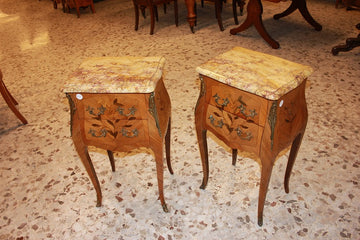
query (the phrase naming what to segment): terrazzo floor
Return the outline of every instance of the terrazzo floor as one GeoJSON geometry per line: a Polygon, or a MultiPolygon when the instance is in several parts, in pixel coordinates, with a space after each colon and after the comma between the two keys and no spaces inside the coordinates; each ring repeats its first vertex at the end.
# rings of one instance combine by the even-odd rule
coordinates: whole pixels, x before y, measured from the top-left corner
{"type": "Polygon", "coordinates": [[[4,81],[9,90],[19,103],[18,108],[30,123],[23,125],[8,108],[5,101],[0,100],[0,239],[191,239],[360,239],[360,170],[360,140],[359,136],[360,126],[360,47],[333,57],[331,47],[344,43],[346,38],[358,36],[355,26],[360,20],[360,11],[346,11],[344,7],[336,9],[334,1],[312,0],[307,1],[309,12],[323,27],[322,32],[315,31],[298,12],[279,20],[273,20],[272,16],[286,9],[291,2],[272,3],[264,1],[263,23],[270,35],[280,43],[280,49],[273,49],[261,38],[253,27],[235,36],[229,35],[229,30],[235,27],[230,3],[226,3],[222,13],[225,31],[220,32],[214,14],[214,6],[208,2],[202,9],[198,3],[198,19],[194,34],[190,32],[186,19],[186,9],[183,1],[179,1],[179,26],[175,27],[171,5],[166,15],[160,9],[154,35],[149,36],[149,17],[140,19],[139,31],[134,31],[134,10],[131,0],[103,0],[95,3],[96,14],[83,8],[78,19],[74,10],[69,14],[54,8],[50,0],[0,0],[0,67],[4,75],[4,81]],[[257,226],[257,206],[260,170],[260,165],[245,153],[239,153],[237,165],[231,166],[231,150],[213,135],[208,136],[210,171],[210,178],[206,190],[199,189],[203,177],[194,124],[194,109],[199,93],[199,80],[195,67],[234,46],[238,46],[270,54],[313,67],[315,71],[310,77],[306,92],[309,114],[307,129],[290,179],[290,192],[286,194],[282,185],[288,154],[287,150],[278,158],[274,167],[265,206],[263,227],[257,226]],[[124,55],[145,56],[161,55],[166,58],[164,80],[172,101],[172,122],[171,157],[174,174],[164,173],[164,192],[170,213],[163,213],[158,197],[154,156],[148,148],[142,148],[126,153],[115,153],[116,171],[112,171],[105,151],[91,147],[90,153],[102,187],[103,207],[96,207],[96,194],[72,143],[69,125],[70,118],[68,102],[62,90],[66,78],[87,57],[124,55]]]}

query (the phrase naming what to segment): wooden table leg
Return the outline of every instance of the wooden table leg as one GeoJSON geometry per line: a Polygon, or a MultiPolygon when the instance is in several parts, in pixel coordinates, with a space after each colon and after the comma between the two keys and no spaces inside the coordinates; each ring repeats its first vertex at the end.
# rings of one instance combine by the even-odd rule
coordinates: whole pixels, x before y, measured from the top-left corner
{"type": "Polygon", "coordinates": [[[200,187],[201,189],[205,189],[207,185],[209,176],[209,165],[208,156],[207,137],[207,131],[208,130],[204,129],[197,128],[197,134],[198,138],[199,146],[203,171],[203,179],[202,183],[200,187]]]}
{"type": "Polygon", "coordinates": [[[289,182],[291,173],[296,157],[301,144],[304,133],[305,132],[302,132],[297,135],[293,141],[290,152],[286,169],[284,180],[284,184],[285,192],[288,193],[289,193],[289,182]]]}
{"type": "Polygon", "coordinates": [[[254,25],[257,31],[270,46],[275,49],[279,48],[279,43],[272,38],[267,32],[263,24],[262,19],[262,14],[263,10],[262,7],[261,0],[250,0],[247,7],[247,16],[244,22],[238,27],[230,30],[231,35],[236,35],[236,34],[245,30],[251,26],[254,25]]]}
{"type": "Polygon", "coordinates": [[[201,77],[201,86],[200,95],[197,102],[195,110],[195,123],[198,142],[201,159],[203,171],[203,179],[202,183],[200,187],[201,189],[205,189],[208,181],[209,173],[208,151],[207,142],[207,131],[204,127],[205,120],[205,116],[206,110],[204,109],[206,104],[205,95],[205,85],[204,81],[201,77]]]}
{"type": "Polygon", "coordinates": [[[80,120],[76,113],[75,112],[75,106],[71,96],[67,95],[70,104],[71,122],[71,134],[74,144],[75,148],[78,153],[81,160],[85,168],[94,187],[96,191],[97,197],[97,202],[96,206],[99,207],[102,205],[102,194],[99,181],[96,174],[95,170],[88,152],[88,148],[85,144],[82,138],[81,133],[80,125],[80,120]]]}
{"type": "Polygon", "coordinates": [[[150,147],[154,153],[155,156],[156,166],[157,175],[158,187],[160,201],[164,212],[169,212],[166,204],[164,196],[163,183],[163,177],[164,173],[163,168],[164,170],[163,161],[163,143],[161,139],[157,137],[152,136],[150,132],[150,147]]]}
{"type": "Polygon", "coordinates": [[[193,34],[195,32],[194,29],[194,28],[196,21],[196,16],[194,8],[195,6],[195,0],[185,0],[185,2],[187,9],[188,14],[187,17],[188,22],[190,26],[190,28],[193,34]]]}
{"type": "Polygon", "coordinates": [[[262,166],[261,167],[261,175],[259,192],[258,205],[258,225],[261,226],[263,225],[263,215],[264,205],[269,184],[273,166],[274,159],[270,158],[265,158],[261,159],[262,166]]]}
{"type": "Polygon", "coordinates": [[[174,173],[171,165],[170,154],[170,146],[171,140],[170,142],[171,136],[171,118],[169,118],[169,121],[166,134],[165,137],[165,144],[166,158],[168,169],[171,174],[173,174],[174,173]]]}
{"type": "Polygon", "coordinates": [[[110,162],[112,170],[112,172],[115,172],[115,163],[114,159],[113,152],[109,150],[107,150],[108,155],[110,162]]]}
{"type": "Polygon", "coordinates": [[[307,22],[315,28],[315,30],[320,31],[322,30],[322,26],[314,20],[312,16],[310,14],[307,8],[306,1],[307,0],[293,0],[291,3],[291,4],[288,9],[287,9],[283,12],[279,14],[274,15],[273,17],[276,21],[277,20],[283,17],[287,16],[293,12],[298,8],[301,14],[307,22]]]}

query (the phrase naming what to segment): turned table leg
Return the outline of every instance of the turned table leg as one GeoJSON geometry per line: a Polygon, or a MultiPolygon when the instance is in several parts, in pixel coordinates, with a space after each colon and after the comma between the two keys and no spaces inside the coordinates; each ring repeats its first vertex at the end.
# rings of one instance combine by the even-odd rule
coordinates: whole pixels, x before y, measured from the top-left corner
{"type": "Polygon", "coordinates": [[[187,20],[189,24],[190,28],[193,34],[195,31],[194,32],[194,27],[196,22],[195,5],[195,0],[185,0],[185,2],[188,14],[187,16],[187,20]]]}

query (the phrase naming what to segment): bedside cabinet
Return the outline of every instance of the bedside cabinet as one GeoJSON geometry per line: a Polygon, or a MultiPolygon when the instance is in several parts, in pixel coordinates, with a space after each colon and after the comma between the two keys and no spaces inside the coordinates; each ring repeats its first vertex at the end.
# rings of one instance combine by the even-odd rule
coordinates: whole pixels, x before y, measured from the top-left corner
{"type": "Polygon", "coordinates": [[[206,134],[208,130],[233,149],[233,166],[235,163],[238,149],[256,154],[259,158],[261,163],[261,174],[258,207],[258,225],[263,225],[263,209],[273,165],[278,153],[292,144],[285,176],[285,192],[289,191],[289,178],[306,126],[308,113],[305,98],[305,91],[306,79],[312,72],[312,68],[269,55],[256,52],[242,48],[236,47],[198,67],[197,70],[200,74],[201,86],[200,94],[195,111],[195,122],[203,170],[203,180],[201,188],[205,189],[209,176],[209,165],[206,134]]]}
{"type": "Polygon", "coordinates": [[[69,77],[64,90],[69,100],[71,119],[71,134],[77,151],[95,188],[97,195],[97,206],[101,206],[102,196],[99,182],[87,149],[91,146],[107,150],[113,172],[115,169],[113,151],[129,151],[135,148],[148,147],[154,151],[160,200],[164,211],[168,211],[164,198],[163,187],[163,147],[165,143],[167,163],[170,173],[173,173],[170,162],[170,128],[171,106],[170,99],[162,78],[162,73],[165,59],[161,57],[105,57],[88,59],[69,77]]]}

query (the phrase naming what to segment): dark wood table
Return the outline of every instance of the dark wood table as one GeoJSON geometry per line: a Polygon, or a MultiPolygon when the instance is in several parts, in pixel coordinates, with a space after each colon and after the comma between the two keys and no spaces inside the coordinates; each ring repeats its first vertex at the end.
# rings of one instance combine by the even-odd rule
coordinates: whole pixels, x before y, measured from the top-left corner
{"type": "MultiPolygon", "coordinates": [[[[249,0],[247,7],[247,15],[245,21],[239,26],[230,30],[230,34],[234,35],[247,29],[253,24],[259,33],[263,38],[271,47],[275,49],[279,48],[279,43],[270,36],[266,30],[263,24],[262,17],[263,9],[262,5],[261,0],[249,0]]],[[[289,15],[298,9],[306,21],[316,29],[314,30],[321,31],[323,27],[313,19],[307,8],[306,0],[292,0],[291,5],[283,12],[272,17],[276,20],[289,15]]],[[[196,21],[196,16],[194,7],[195,5],[195,0],[185,0],[187,8],[188,14],[187,19],[189,23],[192,32],[194,32],[194,28],[196,21]]],[[[269,0],[275,2],[280,2],[280,0],[269,0]]]]}
{"type": "MultiPolygon", "coordinates": [[[[263,24],[262,19],[262,15],[263,9],[262,5],[261,0],[250,0],[247,7],[247,16],[244,22],[238,27],[230,30],[230,34],[234,35],[247,29],[252,25],[254,25],[256,29],[263,38],[272,48],[276,49],[280,46],[278,42],[271,37],[267,32],[263,24]]],[[[323,27],[313,19],[308,10],[306,4],[306,0],[292,0],[291,5],[283,12],[272,17],[276,20],[289,15],[293,12],[298,9],[307,22],[315,28],[315,30],[320,31],[323,27]]],[[[279,2],[279,0],[275,0],[272,2],[279,2]]]]}

